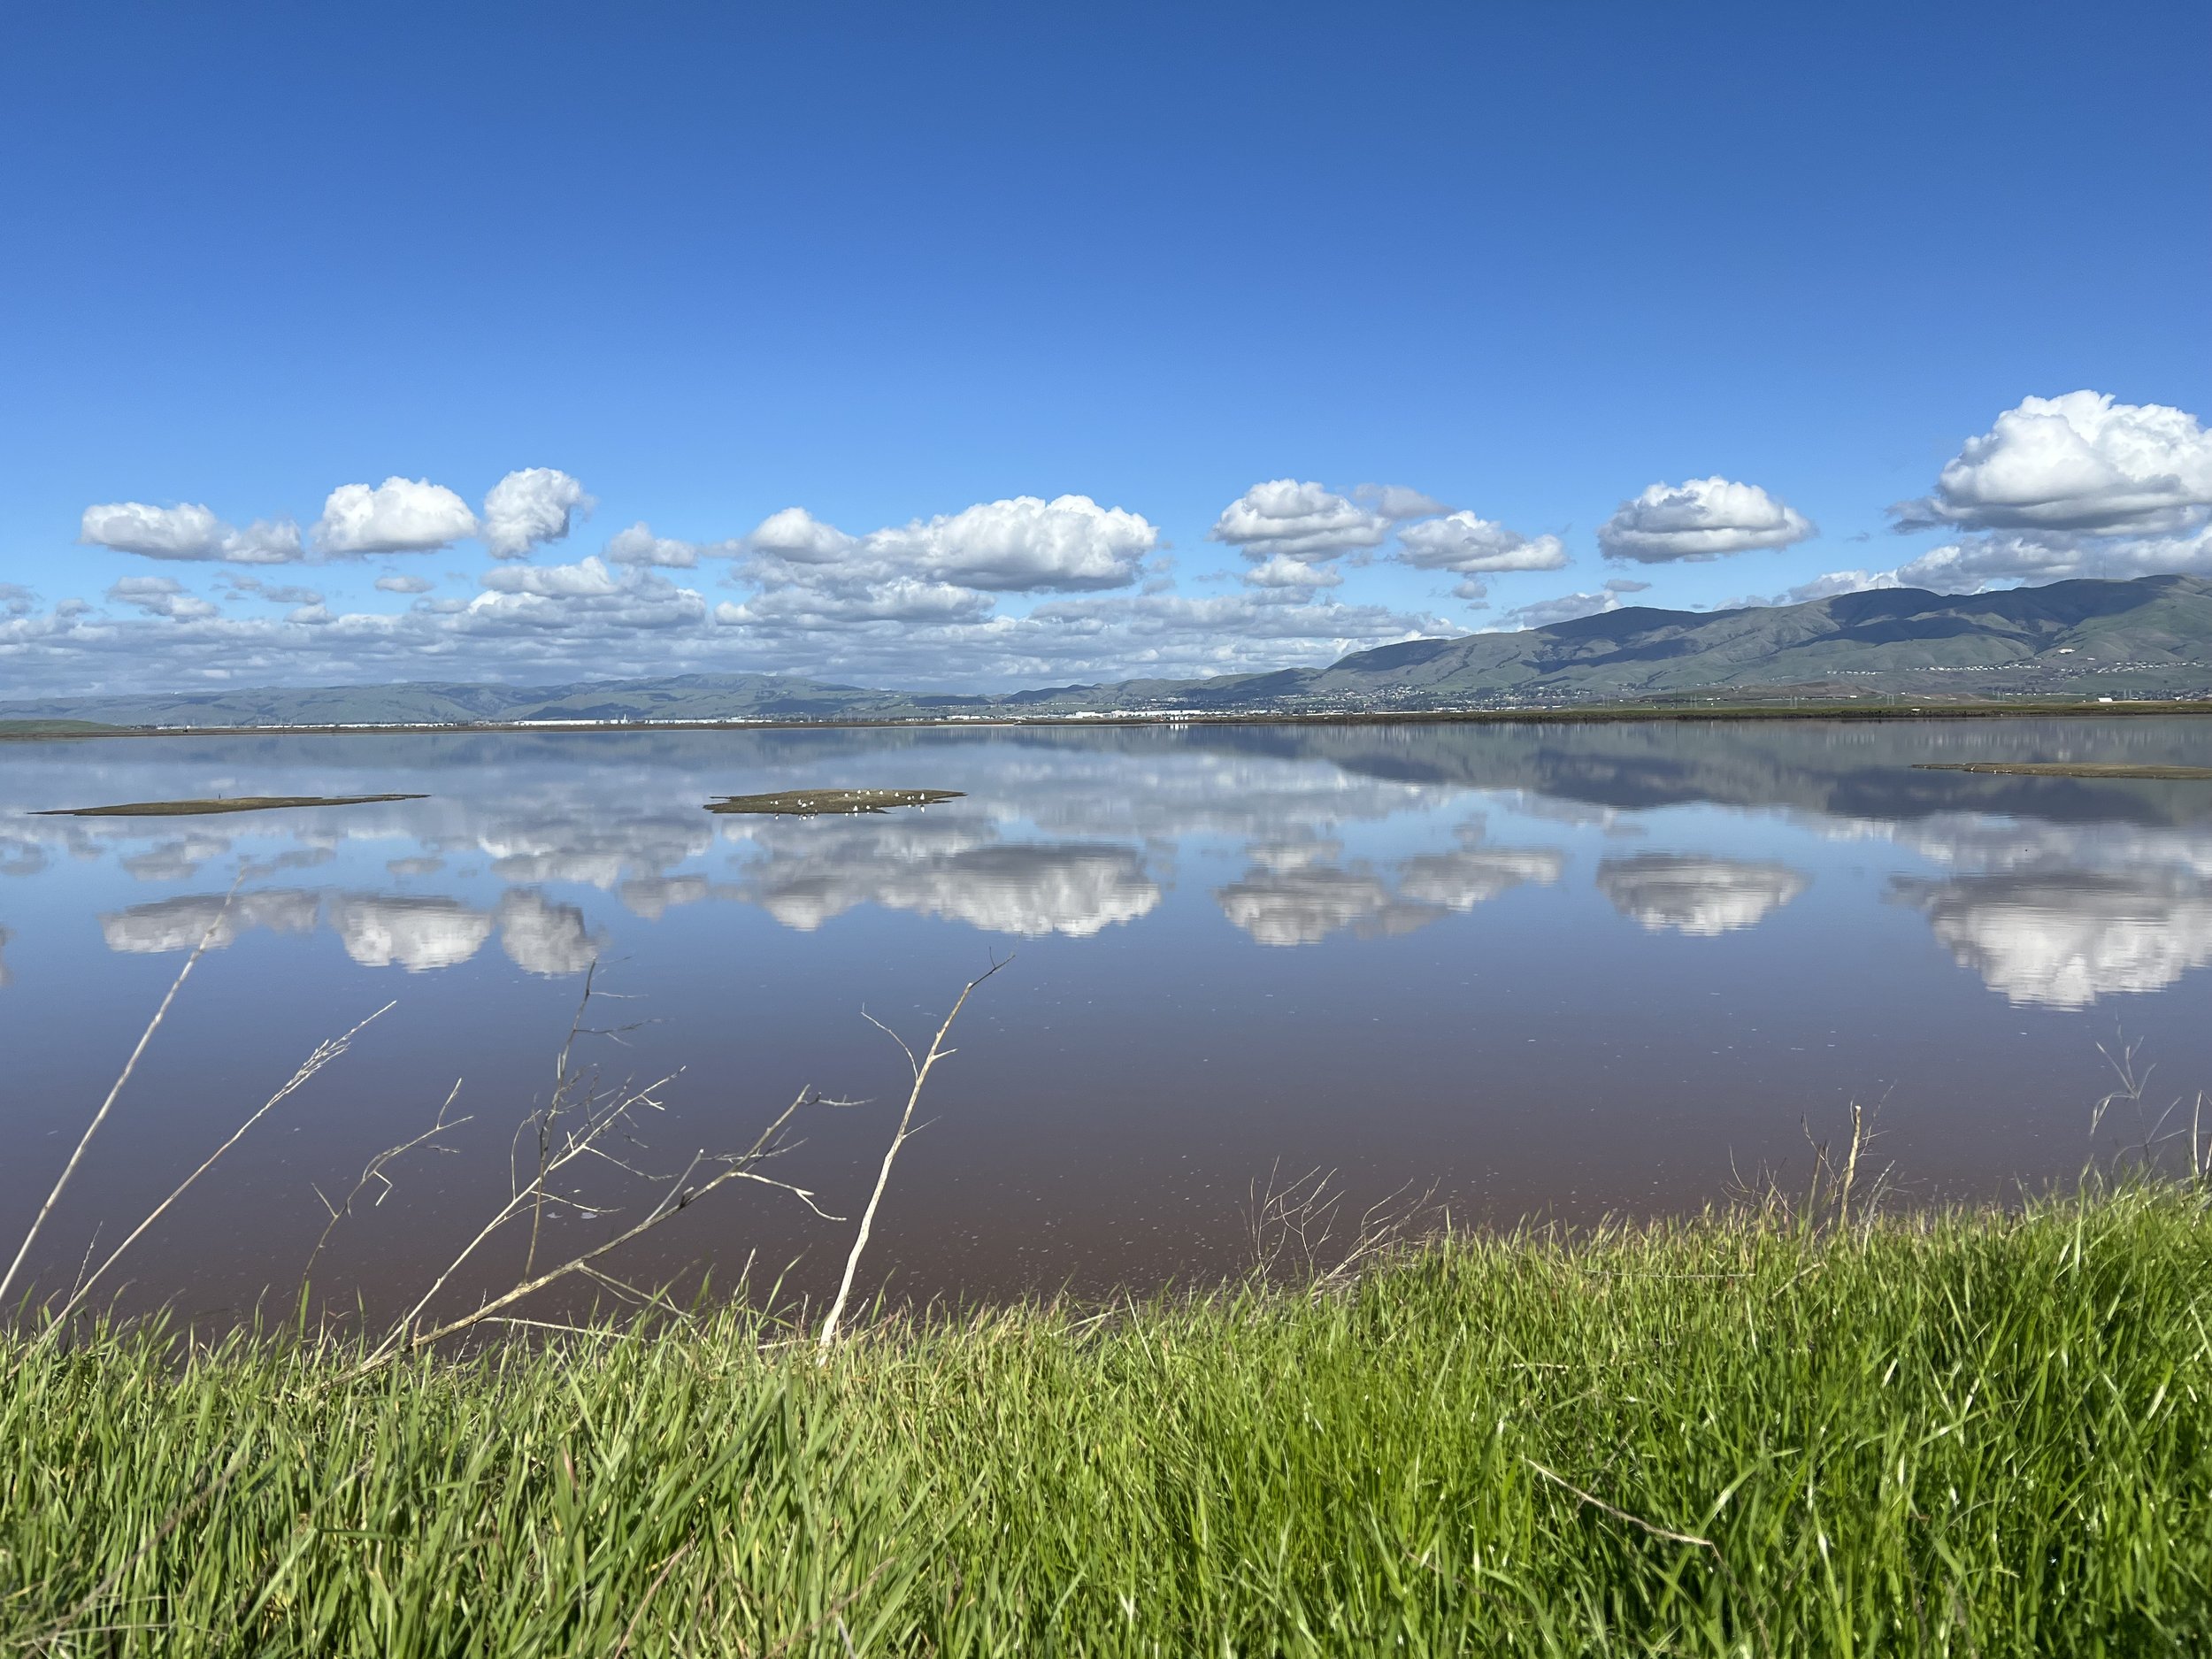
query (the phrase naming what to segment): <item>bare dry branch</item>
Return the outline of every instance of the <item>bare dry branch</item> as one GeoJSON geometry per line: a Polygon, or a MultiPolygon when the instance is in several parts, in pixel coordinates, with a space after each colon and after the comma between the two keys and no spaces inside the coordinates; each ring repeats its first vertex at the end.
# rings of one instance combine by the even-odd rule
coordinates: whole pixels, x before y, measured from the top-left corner
{"type": "Polygon", "coordinates": [[[895,1156],[910,1135],[914,1110],[933,1067],[949,1052],[943,1048],[945,1039],[969,997],[984,982],[1007,964],[999,961],[982,975],[966,984],[933,1038],[926,1058],[918,1062],[910,1048],[880,1022],[864,1013],[864,1017],[887,1032],[905,1053],[913,1074],[912,1087],[892,1140],[887,1148],[873,1190],[864,1210],[838,1291],[821,1327],[818,1346],[825,1354],[833,1343],[859,1263],[870,1237],[874,1217],[887,1183],[895,1156]]]}

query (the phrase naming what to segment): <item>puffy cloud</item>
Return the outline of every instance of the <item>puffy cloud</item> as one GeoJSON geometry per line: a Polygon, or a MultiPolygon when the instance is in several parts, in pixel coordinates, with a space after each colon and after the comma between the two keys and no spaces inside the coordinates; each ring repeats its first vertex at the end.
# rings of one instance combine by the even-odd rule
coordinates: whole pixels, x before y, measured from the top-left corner
{"type": "MultiPolygon", "coordinates": [[[[702,549],[697,544],[655,535],[647,523],[641,521],[611,536],[603,551],[603,557],[616,564],[645,567],[689,569],[697,567],[702,549]]],[[[726,549],[709,549],[710,552],[726,549]]]]}
{"type": "Polygon", "coordinates": [[[803,508],[791,507],[772,514],[744,540],[747,548],[796,564],[828,564],[843,557],[858,544],[859,539],[814,518],[803,508]]]}
{"type": "Polygon", "coordinates": [[[1363,506],[1317,483],[1282,479],[1257,483],[1222,511],[1208,538],[1239,549],[1248,559],[1263,560],[1278,556],[1294,560],[1325,561],[1348,552],[1379,547],[1390,533],[1394,518],[1379,505],[1363,506]]]}
{"type": "Polygon", "coordinates": [[[128,605],[151,615],[184,622],[218,616],[217,606],[184,591],[180,582],[166,577],[125,577],[110,587],[106,595],[110,601],[128,605]]]}
{"type": "Polygon", "coordinates": [[[367,967],[396,965],[411,973],[455,966],[472,958],[491,933],[495,918],[450,897],[356,895],[333,900],[327,919],[353,960],[367,967]]]}
{"type": "Polygon", "coordinates": [[[1087,495],[1062,495],[1049,502],[1031,495],[973,505],[958,513],[875,532],[861,540],[861,550],[872,558],[964,587],[987,591],[1094,591],[1126,586],[1135,580],[1141,561],[1156,547],[1159,532],[1141,517],[1122,510],[1102,508],[1087,495]]]}
{"type": "Polygon", "coordinates": [[[488,551],[495,559],[525,558],[536,545],[565,538],[576,516],[588,515],[595,503],[577,479],[556,468],[526,468],[508,473],[491,488],[484,501],[480,531],[488,551]]]}
{"type": "Polygon", "coordinates": [[[1751,550],[1786,547],[1817,534],[1807,518],[1757,487],[1715,476],[1673,485],[1656,482],[1621,506],[1598,530],[1597,538],[1605,557],[1645,563],[1703,561],[1751,550]]]}
{"type": "Polygon", "coordinates": [[[183,503],[165,508],[129,502],[93,505],[83,510],[79,542],[157,559],[184,561],[222,561],[247,565],[293,562],[304,557],[298,526],[288,519],[257,520],[242,531],[227,524],[204,505],[183,503]]]}
{"type": "Polygon", "coordinates": [[[1672,931],[1696,936],[1711,936],[1751,926],[1803,891],[1809,882],[1805,875],[1778,864],[1745,862],[1700,856],[1653,853],[1602,861],[1596,876],[1597,887],[1622,914],[1632,918],[1647,931],[1672,931]]]}
{"type": "Polygon", "coordinates": [[[2083,390],[2048,399],[2032,396],[1998,416],[1991,431],[1970,440],[1941,471],[1933,494],[1892,508],[1901,532],[1940,526],[2037,534],[2154,535],[2194,529],[2212,512],[2212,437],[2193,416],[2174,406],[2120,404],[2110,396],[2083,390]]]}
{"type": "Polygon", "coordinates": [[[2147,870],[2116,872],[2032,869],[1932,881],[1899,878],[1892,893],[1925,913],[1936,937],[1957,960],[2015,1003],[2081,1009],[2108,995],[2156,991],[2212,961],[2212,882],[2182,872],[2147,870]]]}
{"type": "Polygon", "coordinates": [[[1157,531],[1138,515],[1099,506],[1088,497],[1067,495],[1048,502],[1030,495],[978,504],[962,511],[853,536],[795,507],[772,514],[735,547],[741,560],[732,580],[758,590],[745,601],[716,607],[715,620],[723,627],[752,630],[766,639],[873,630],[885,638],[893,628],[910,639],[917,628],[980,627],[999,622],[992,595],[998,592],[1075,592],[1128,586],[1137,579],[1142,560],[1157,544],[1157,531]]]}
{"type": "Polygon", "coordinates": [[[330,492],[313,533],[318,545],[326,553],[341,556],[432,551],[478,532],[477,518],[459,495],[441,486],[394,475],[374,488],[365,484],[345,484],[330,492]]]}
{"type": "Polygon", "coordinates": [[[1504,613],[1502,620],[1517,628],[1536,628],[1620,609],[1619,595],[1609,588],[1598,593],[1572,593],[1517,607],[1504,613]]]}
{"type": "Polygon", "coordinates": [[[1560,538],[1550,534],[1532,538],[1464,511],[1406,526],[1399,534],[1402,561],[1417,568],[1449,571],[1464,575],[1560,569],[1570,561],[1560,538]]]}
{"type": "Polygon", "coordinates": [[[1301,561],[1277,552],[1243,572],[1242,580],[1255,588],[1311,591],[1340,586],[1343,579],[1340,572],[1318,565],[1301,561]]]}
{"type": "Polygon", "coordinates": [[[431,591],[435,585],[427,579],[416,575],[388,574],[377,578],[373,585],[378,590],[400,595],[419,595],[431,591]]]}
{"type": "Polygon", "coordinates": [[[17,583],[0,581],[0,611],[11,617],[19,618],[29,614],[35,603],[35,595],[28,588],[17,583]]]}

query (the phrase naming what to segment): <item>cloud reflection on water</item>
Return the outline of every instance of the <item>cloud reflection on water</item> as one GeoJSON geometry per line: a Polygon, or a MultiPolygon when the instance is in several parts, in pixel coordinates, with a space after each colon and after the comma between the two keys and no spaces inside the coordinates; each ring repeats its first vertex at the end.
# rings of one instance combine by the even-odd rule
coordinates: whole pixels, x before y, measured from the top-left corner
{"type": "MultiPolygon", "coordinates": [[[[1226,920],[1268,947],[1407,933],[1525,887],[1558,887],[1576,838],[1664,833],[1684,850],[1603,857],[1594,887],[1617,910],[1649,931],[1710,938],[1757,926],[1803,892],[1810,877],[1786,863],[1697,851],[1694,819],[1659,817],[1684,806],[1828,843],[1886,844],[1938,871],[1887,875],[1889,895],[1918,913],[1956,962],[2009,1001],[2065,1009],[2162,988],[2212,960],[2212,827],[2198,798],[2175,790],[1914,772],[1901,745],[1936,741],[1855,727],[1830,744],[1797,732],[1589,727],[1554,733],[1332,727],[1056,735],[1035,732],[927,744],[891,733],[814,734],[746,745],[639,741],[590,749],[513,739],[453,745],[426,800],[220,826],[23,818],[0,836],[0,872],[36,877],[59,855],[108,863],[142,882],[205,880],[211,862],[236,856],[254,880],[347,857],[354,842],[401,841],[374,856],[400,884],[484,866],[499,885],[465,896],[281,886],[242,891],[215,941],[328,926],[355,962],[424,972],[475,959],[496,933],[509,958],[532,973],[572,973],[598,947],[583,910],[541,890],[571,883],[608,893],[645,922],[703,902],[744,902],[799,933],[867,906],[1019,937],[1089,937],[1152,917],[1164,904],[1180,859],[1241,852],[1248,867],[1211,892],[1226,920]],[[891,781],[958,785],[967,798],[924,813],[861,818],[713,820],[697,808],[709,788],[800,787],[863,761],[891,781]],[[1509,814],[1539,846],[1492,847],[1472,818],[1444,849],[1347,858],[1356,826],[1394,821],[1436,836],[1435,809],[1455,803],[1509,814]],[[729,853],[729,873],[701,865],[729,853]]],[[[221,904],[213,895],[185,895],[101,917],[111,948],[133,953],[190,949],[221,904]]],[[[365,750],[297,741],[293,764],[327,768],[365,750]]],[[[371,788],[392,772],[303,777],[302,787],[371,788]]],[[[418,739],[391,766],[448,749],[418,739]]],[[[235,769],[234,749],[202,746],[235,769]]]]}
{"type": "Polygon", "coordinates": [[[534,889],[509,889],[489,912],[453,898],[431,895],[326,894],[312,890],[269,888],[243,890],[226,901],[222,895],[183,895],[102,915],[98,919],[109,949],[129,954],[157,954],[191,949],[206,938],[211,949],[225,949],[250,930],[302,935],[326,923],[355,962],[369,967],[396,966],[412,973],[456,966],[472,958],[497,927],[505,955],[525,971],[550,977],[582,972],[599,949],[580,908],[550,902],[534,889]]]}
{"type": "Polygon", "coordinates": [[[1680,854],[1648,853],[1601,863],[1596,885],[1617,910],[1648,931],[1669,931],[1706,938],[1749,927],[1805,890],[1810,878],[1781,864],[1680,854]]]}

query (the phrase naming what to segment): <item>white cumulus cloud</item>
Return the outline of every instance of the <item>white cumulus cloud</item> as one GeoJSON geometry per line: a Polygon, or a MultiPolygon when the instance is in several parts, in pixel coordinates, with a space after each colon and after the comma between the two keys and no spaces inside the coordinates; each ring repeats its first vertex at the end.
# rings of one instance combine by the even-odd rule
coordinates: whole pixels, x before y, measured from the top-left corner
{"type": "Polygon", "coordinates": [[[1159,532],[1140,515],[1102,507],[1087,495],[1062,495],[1048,502],[1031,495],[976,504],[958,513],[875,532],[862,543],[868,555],[936,578],[985,591],[1094,591],[1126,586],[1136,579],[1141,561],[1156,547],[1159,532]]]}
{"type": "MultiPolygon", "coordinates": [[[[1256,561],[1279,556],[1296,560],[1324,561],[1346,553],[1379,547],[1390,534],[1394,519],[1379,502],[1365,506],[1315,482],[1282,479],[1257,483],[1222,511],[1208,538],[1236,548],[1256,561]]],[[[1423,507],[1435,505],[1420,496],[1423,507]]]]}
{"type": "Polygon", "coordinates": [[[1400,532],[1401,558],[1416,568],[1448,571],[1463,575],[1560,569],[1570,561],[1559,537],[1548,534],[1532,538],[1465,511],[1409,526],[1400,532]]]}
{"type": "Polygon", "coordinates": [[[1243,572],[1242,580],[1254,588],[1310,591],[1340,586],[1343,579],[1340,572],[1322,565],[1301,561],[1281,553],[1276,553],[1243,572]]]}
{"type": "Polygon", "coordinates": [[[1598,530],[1597,540],[1606,557],[1648,563],[1708,560],[1752,550],[1786,547],[1816,534],[1816,528],[1809,519],[1755,486],[1714,476],[1675,484],[1655,483],[1620,506],[1598,530]]]}
{"type": "Polygon", "coordinates": [[[416,575],[390,574],[378,577],[373,585],[378,590],[402,595],[419,595],[431,591],[435,585],[427,579],[416,575]]]}
{"type": "Polygon", "coordinates": [[[457,494],[439,485],[396,476],[373,488],[365,484],[345,484],[330,492],[313,535],[324,552],[341,556],[437,550],[479,530],[475,516],[457,494]]]}
{"type": "Polygon", "coordinates": [[[511,472],[494,485],[484,500],[481,533],[488,549],[495,559],[526,558],[535,546],[565,538],[576,517],[588,514],[595,503],[576,478],[558,469],[534,467],[511,472]]]}
{"type": "Polygon", "coordinates": [[[80,542],[157,559],[258,565],[294,562],[304,556],[298,526],[288,519],[257,520],[242,531],[226,523],[203,504],[183,503],[165,508],[142,503],[126,502],[88,506],[81,516],[80,542]]]}
{"type": "Polygon", "coordinates": [[[2112,396],[2082,389],[2054,398],[2030,397],[1998,416],[1991,431],[1969,441],[1941,471],[1932,494],[1892,508],[1900,531],[1948,526],[1969,530],[2103,535],[2171,534],[2197,528],[2212,514],[2212,437],[2192,414],[2170,405],[2117,403],[2112,396]]]}

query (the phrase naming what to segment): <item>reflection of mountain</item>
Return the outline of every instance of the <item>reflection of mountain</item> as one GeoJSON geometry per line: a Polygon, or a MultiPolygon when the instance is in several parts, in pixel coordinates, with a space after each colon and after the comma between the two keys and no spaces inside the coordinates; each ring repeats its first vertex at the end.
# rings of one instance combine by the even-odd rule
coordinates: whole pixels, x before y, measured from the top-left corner
{"type": "Polygon", "coordinates": [[[2084,1008],[2105,995],[2159,990],[2212,959],[2212,880],[2177,871],[2095,872],[2057,869],[2031,870],[1930,881],[1900,878],[1893,883],[1893,895],[1925,913],[1936,937],[1959,961],[2013,1002],[2084,1008]]]}
{"type": "Polygon", "coordinates": [[[411,972],[454,966],[471,958],[490,935],[495,918],[449,897],[357,895],[332,899],[327,918],[354,961],[367,966],[397,965],[411,972]]]}
{"type": "Polygon", "coordinates": [[[313,931],[320,906],[320,896],[311,890],[265,889],[237,893],[227,906],[223,895],[187,895],[137,906],[99,918],[108,949],[123,953],[149,954],[192,949],[206,936],[211,949],[226,948],[244,932],[261,929],[285,933],[304,933],[313,931]]]}
{"type": "Polygon", "coordinates": [[[818,821],[772,827],[759,837],[767,856],[749,868],[742,894],[787,926],[806,932],[864,902],[956,920],[989,931],[1028,936],[1055,933],[1084,937],[1148,913],[1162,895],[1133,849],[1102,844],[1003,842],[987,839],[988,828],[956,820],[916,818],[876,825],[826,826],[818,821]]]}
{"type": "MultiPolygon", "coordinates": [[[[1932,722],[1638,721],[1570,724],[1301,725],[1196,726],[1187,729],[1188,744],[1246,755],[1327,763],[1356,777],[1490,789],[1519,789],[1557,799],[1631,810],[1699,803],[1882,820],[1912,819],[1947,810],[2013,814],[2061,822],[2203,823],[2209,807],[2201,786],[2150,780],[2064,779],[1914,771],[1915,763],[2011,757],[2200,764],[2205,726],[2194,718],[2049,719],[2022,718],[1932,722]]],[[[1094,740],[1144,733],[1082,733],[1094,740]]]]}
{"type": "Polygon", "coordinates": [[[1809,879],[1781,864],[1654,852],[1600,864],[1596,885],[1623,914],[1632,918],[1648,931],[1672,931],[1708,937],[1750,926],[1803,891],[1809,879]]]}

